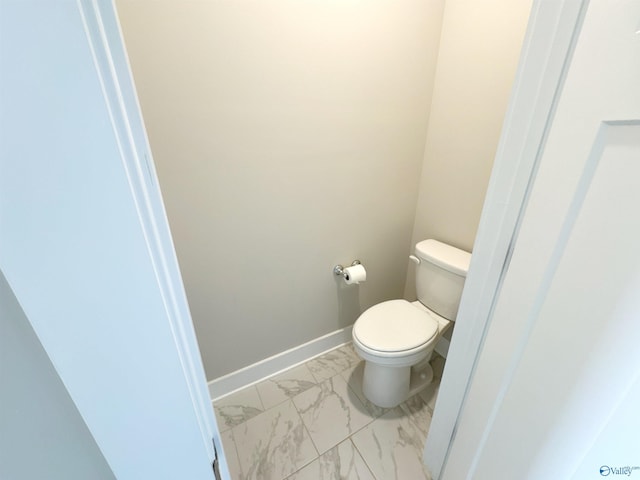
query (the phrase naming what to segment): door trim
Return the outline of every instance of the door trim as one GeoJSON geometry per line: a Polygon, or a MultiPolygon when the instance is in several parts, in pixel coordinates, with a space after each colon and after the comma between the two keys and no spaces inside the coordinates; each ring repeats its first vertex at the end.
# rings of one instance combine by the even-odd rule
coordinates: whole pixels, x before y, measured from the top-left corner
{"type": "Polygon", "coordinates": [[[495,300],[499,295],[505,274],[509,267],[513,246],[517,238],[520,224],[537,171],[538,162],[542,152],[589,0],[566,0],[555,2],[535,0],[533,5],[517,71],[474,246],[472,259],[436,404],[423,455],[424,461],[435,479],[441,478],[474,375],[476,364],[482,350],[485,336],[490,326],[495,300]]]}
{"type": "Polygon", "coordinates": [[[219,436],[209,398],[206,380],[174,247],[145,128],[114,4],[110,1],[78,0],[77,2],[108,110],[116,139],[147,246],[170,327],[206,450],[212,464],[215,458],[215,451],[213,443],[219,436]]]}

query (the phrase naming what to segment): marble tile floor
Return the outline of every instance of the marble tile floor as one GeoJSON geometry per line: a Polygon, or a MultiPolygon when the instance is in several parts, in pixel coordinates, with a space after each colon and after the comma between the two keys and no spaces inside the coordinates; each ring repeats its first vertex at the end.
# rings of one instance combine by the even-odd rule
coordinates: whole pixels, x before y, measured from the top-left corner
{"type": "Polygon", "coordinates": [[[222,398],[213,403],[232,480],[317,480],[334,479],[357,480],[430,479],[421,461],[423,447],[429,427],[445,359],[435,354],[431,363],[434,370],[434,383],[396,408],[384,409],[371,404],[362,394],[362,371],[364,366],[351,345],[347,344],[263,381],[222,398]]]}

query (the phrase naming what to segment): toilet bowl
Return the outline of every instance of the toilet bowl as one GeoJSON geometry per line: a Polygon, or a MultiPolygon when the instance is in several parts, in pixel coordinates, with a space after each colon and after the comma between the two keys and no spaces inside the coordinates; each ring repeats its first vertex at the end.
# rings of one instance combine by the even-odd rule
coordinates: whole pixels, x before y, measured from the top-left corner
{"type": "Polygon", "coordinates": [[[470,258],[469,253],[434,240],[427,240],[416,244],[417,257],[411,257],[417,263],[416,282],[419,301],[411,302],[401,299],[386,301],[368,308],[356,321],[352,331],[353,345],[358,355],[365,360],[363,383],[363,394],[373,403],[381,407],[394,407],[424,388],[432,381],[433,375],[429,361],[437,342],[445,331],[451,326],[456,314],[470,258]]]}
{"type": "Polygon", "coordinates": [[[438,339],[452,323],[430,311],[419,302],[411,303],[405,300],[391,300],[373,306],[362,315],[354,327],[352,334],[354,347],[359,356],[365,360],[363,383],[363,391],[366,397],[378,406],[385,407],[394,407],[425,387],[431,382],[433,375],[429,361],[438,339]],[[389,317],[394,319],[393,329],[387,329],[389,317]],[[414,369],[412,378],[412,367],[420,365],[414,369]]]}

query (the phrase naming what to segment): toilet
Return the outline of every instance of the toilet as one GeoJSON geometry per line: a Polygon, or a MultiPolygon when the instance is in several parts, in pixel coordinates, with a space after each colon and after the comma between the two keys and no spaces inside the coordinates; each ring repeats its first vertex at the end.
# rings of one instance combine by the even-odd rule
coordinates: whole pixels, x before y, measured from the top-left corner
{"type": "Polygon", "coordinates": [[[352,333],[354,347],[359,356],[365,360],[363,383],[363,392],[367,399],[378,406],[388,408],[396,406],[427,386],[433,380],[433,373],[429,361],[436,344],[444,332],[450,328],[456,317],[463,288],[471,257],[470,253],[430,238],[416,244],[414,256],[409,256],[416,264],[416,289],[418,300],[412,303],[402,299],[386,301],[373,306],[363,312],[355,322],[352,333]]]}

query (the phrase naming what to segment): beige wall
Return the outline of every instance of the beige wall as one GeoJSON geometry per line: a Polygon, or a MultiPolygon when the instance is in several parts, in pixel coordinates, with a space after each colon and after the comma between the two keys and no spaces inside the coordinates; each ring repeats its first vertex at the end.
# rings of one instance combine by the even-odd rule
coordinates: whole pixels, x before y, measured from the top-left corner
{"type": "MultiPolygon", "coordinates": [[[[517,64],[532,2],[527,0],[446,0],[437,68],[413,236],[413,242],[428,238],[435,238],[471,252],[517,64]]],[[[409,270],[405,294],[409,298],[414,298],[413,268],[409,270]]]]}
{"type": "Polygon", "coordinates": [[[375,303],[402,296],[406,275],[441,27],[443,0],[309,1],[216,0],[188,2],[118,0],[117,7],[157,168],[208,378],[215,378],[353,323],[361,310],[375,303]],[[368,269],[368,281],[360,286],[344,288],[331,273],[334,264],[350,262],[358,257],[368,269]]]}

